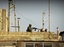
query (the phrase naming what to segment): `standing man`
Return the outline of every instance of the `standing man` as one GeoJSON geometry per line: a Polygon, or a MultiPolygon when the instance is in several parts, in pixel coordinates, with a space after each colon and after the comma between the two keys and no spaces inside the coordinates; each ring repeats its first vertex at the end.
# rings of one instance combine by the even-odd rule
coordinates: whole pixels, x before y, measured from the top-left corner
{"type": "Polygon", "coordinates": [[[29,24],[29,26],[28,26],[26,31],[28,32],[32,32],[32,27],[31,26],[33,25],[29,24]]]}

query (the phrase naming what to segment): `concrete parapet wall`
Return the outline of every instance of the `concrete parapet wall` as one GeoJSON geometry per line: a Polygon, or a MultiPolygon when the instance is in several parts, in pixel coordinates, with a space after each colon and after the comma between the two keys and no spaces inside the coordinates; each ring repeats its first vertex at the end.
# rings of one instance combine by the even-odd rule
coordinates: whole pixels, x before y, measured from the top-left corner
{"type": "MultiPolygon", "coordinates": [[[[57,37],[58,39],[57,34],[50,32],[52,33],[46,32],[0,32],[0,40],[39,40],[50,41],[48,40],[55,41],[53,40],[58,41],[57,39],[57,37]]],[[[59,39],[60,39],[60,38],[59,37],[59,39]]]]}

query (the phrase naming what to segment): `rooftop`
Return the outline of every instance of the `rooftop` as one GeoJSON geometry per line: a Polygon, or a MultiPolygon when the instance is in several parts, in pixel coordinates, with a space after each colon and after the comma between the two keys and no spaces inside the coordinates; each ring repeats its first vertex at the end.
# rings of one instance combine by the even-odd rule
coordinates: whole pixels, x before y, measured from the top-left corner
{"type": "Polygon", "coordinates": [[[28,40],[26,41],[31,40],[36,41],[34,40],[39,41],[61,41],[61,36],[56,36],[58,35],[52,32],[51,33],[47,32],[0,32],[0,40],[26,40],[24,41],[28,40]]]}

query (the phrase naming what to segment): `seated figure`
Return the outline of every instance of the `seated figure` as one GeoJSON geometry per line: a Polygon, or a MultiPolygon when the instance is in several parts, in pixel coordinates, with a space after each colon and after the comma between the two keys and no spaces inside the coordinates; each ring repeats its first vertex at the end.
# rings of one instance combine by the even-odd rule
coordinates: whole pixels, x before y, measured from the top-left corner
{"type": "Polygon", "coordinates": [[[26,31],[28,32],[32,32],[32,27],[31,26],[33,25],[29,24],[29,26],[28,26],[26,31]]]}

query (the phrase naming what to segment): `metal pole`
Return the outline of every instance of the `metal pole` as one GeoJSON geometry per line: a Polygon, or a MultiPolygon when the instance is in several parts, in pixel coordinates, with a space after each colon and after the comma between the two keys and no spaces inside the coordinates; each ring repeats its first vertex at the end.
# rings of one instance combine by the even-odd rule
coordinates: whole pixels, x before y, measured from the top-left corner
{"type": "Polygon", "coordinates": [[[15,25],[15,32],[16,30],[16,17],[15,8],[15,4],[14,6],[14,13],[15,25]]]}
{"type": "Polygon", "coordinates": [[[42,12],[42,21],[43,25],[42,23],[42,27],[44,30],[44,14],[46,13],[42,12]]]}
{"type": "Polygon", "coordinates": [[[59,35],[59,27],[57,27],[57,38],[59,35]]]}
{"type": "Polygon", "coordinates": [[[15,23],[14,21],[15,25],[15,32],[16,30],[16,16],[15,7],[16,7],[14,3],[14,0],[13,0],[14,12],[14,19],[15,23]]]}
{"type": "Polygon", "coordinates": [[[9,0],[8,12],[8,33],[10,30],[10,2],[9,0]]]}
{"type": "Polygon", "coordinates": [[[19,19],[21,18],[18,18],[18,32],[20,32],[20,22],[19,19]]]}
{"type": "Polygon", "coordinates": [[[49,35],[48,36],[50,41],[50,0],[48,0],[48,25],[49,35]]]}
{"type": "Polygon", "coordinates": [[[19,31],[19,19],[18,21],[18,33],[19,31]]]}
{"type": "Polygon", "coordinates": [[[16,30],[16,16],[14,16],[15,18],[15,32],[16,30]]]}
{"type": "Polygon", "coordinates": [[[8,9],[8,32],[10,31],[10,10],[11,8],[14,8],[15,30],[16,31],[16,13],[15,13],[15,4],[14,4],[14,0],[8,0],[9,1],[9,9],[8,9]],[[13,6],[12,5],[13,5],[13,6]],[[11,7],[12,6],[12,7],[11,7]]]}
{"type": "Polygon", "coordinates": [[[50,0],[48,0],[48,27],[50,33],[50,0]]]}

